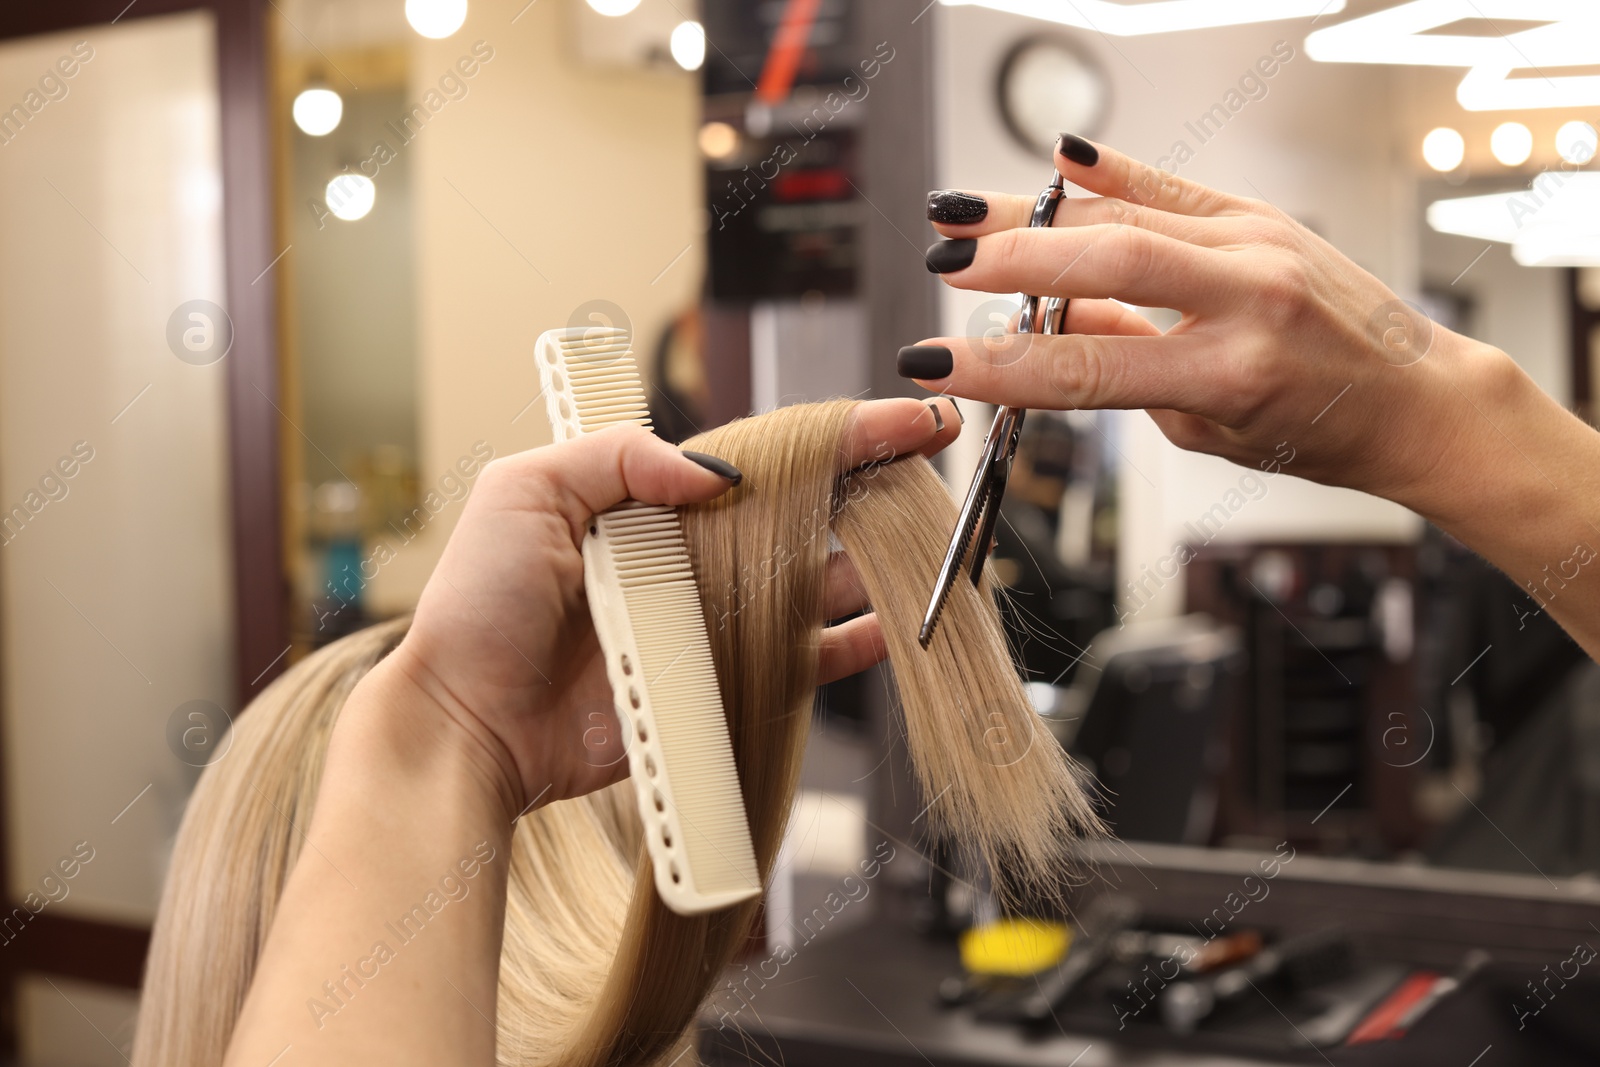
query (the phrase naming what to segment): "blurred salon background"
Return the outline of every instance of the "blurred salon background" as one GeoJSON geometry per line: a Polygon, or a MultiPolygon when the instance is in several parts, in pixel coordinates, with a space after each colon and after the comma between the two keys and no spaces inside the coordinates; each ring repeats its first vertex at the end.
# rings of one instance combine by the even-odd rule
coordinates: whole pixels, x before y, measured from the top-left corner
{"type": "MultiPolygon", "coordinates": [[[[146,946],[174,834],[201,767],[226,756],[229,722],[287,666],[343,634],[411,610],[485,462],[549,441],[532,340],[554,326],[626,326],[650,377],[656,429],[675,441],[753,411],[824,397],[917,394],[892,368],[895,349],[930,335],[1005,331],[1018,299],[943,288],[923,267],[929,189],[1037,192],[1058,133],[1074,131],[1201,182],[1278,205],[1377,275],[1426,318],[1392,308],[1397,366],[1426,357],[1430,320],[1506,349],[1559,401],[1592,419],[1600,354],[1600,39],[1591,5],[1227,0],[55,0],[0,9],[0,1051],[18,1063],[87,1066],[124,1062],[146,946]]],[[[1542,610],[1596,551],[1580,544],[1528,586],[1506,579],[1401,506],[1296,479],[1292,438],[1251,469],[1176,450],[1142,412],[1034,413],[1027,420],[991,566],[1040,717],[1034,743],[1066,745],[1094,776],[1114,840],[1087,850],[1071,914],[1037,914],[1074,943],[1032,969],[1099,953],[1029,1021],[966,946],[993,916],[996,879],[930,838],[901,759],[891,685],[877,672],[824,690],[786,855],[743,975],[708,1013],[706,1057],[719,1062],[1156,1063],[1323,1062],[1404,989],[1420,990],[1364,1043],[1400,1056],[1501,1043],[1485,1064],[1566,1061],[1450,1019],[1423,996],[1456,974],[1475,1017],[1593,1036],[1583,945],[1600,938],[1600,676],[1542,610]],[[1244,1004],[1204,984],[1310,937],[1299,971],[1252,971],[1262,997],[1244,1004]],[[1233,953],[1187,976],[1186,1001],[1157,964],[1185,940],[1233,953]]],[[[966,433],[941,461],[954,493],[966,488],[990,413],[964,402],[966,433]]]]}

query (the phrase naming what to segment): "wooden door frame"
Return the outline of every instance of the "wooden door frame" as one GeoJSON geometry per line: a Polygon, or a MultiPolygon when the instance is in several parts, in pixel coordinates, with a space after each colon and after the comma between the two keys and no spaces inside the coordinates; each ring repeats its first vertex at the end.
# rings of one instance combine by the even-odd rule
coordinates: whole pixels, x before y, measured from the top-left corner
{"type": "MultiPolygon", "coordinates": [[[[284,669],[288,646],[287,581],[283,565],[279,461],[278,301],[273,264],[276,258],[270,122],[268,0],[55,0],[0,6],[0,41],[197,10],[211,11],[215,21],[220,154],[223,194],[224,290],[235,338],[226,359],[227,421],[235,642],[235,691],[238,710],[284,669]]],[[[0,1055],[16,1050],[15,990],[21,973],[41,972],[132,989],[139,987],[149,943],[147,927],[56,914],[54,910],[35,915],[28,932],[0,953],[0,1055]]],[[[9,915],[9,837],[5,811],[4,750],[0,739],[0,901],[0,914],[9,915]]]]}
{"type": "Polygon", "coordinates": [[[1570,332],[1570,363],[1572,410],[1591,425],[1600,425],[1600,404],[1596,403],[1596,383],[1593,379],[1594,354],[1590,348],[1596,330],[1600,330],[1600,309],[1592,309],[1585,304],[1581,291],[1582,282],[1579,268],[1567,268],[1563,271],[1569,312],[1570,332]]]}

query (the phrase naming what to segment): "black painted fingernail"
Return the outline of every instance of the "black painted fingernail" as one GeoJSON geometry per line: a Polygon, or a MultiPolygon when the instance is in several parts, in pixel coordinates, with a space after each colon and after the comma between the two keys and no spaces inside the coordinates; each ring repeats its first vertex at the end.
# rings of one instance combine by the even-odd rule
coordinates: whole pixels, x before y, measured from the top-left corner
{"type": "Polygon", "coordinates": [[[960,271],[971,265],[977,251],[978,240],[970,238],[941,241],[929,247],[925,254],[925,260],[928,270],[933,273],[944,274],[960,271]]]}
{"type": "Polygon", "coordinates": [[[1069,133],[1063,133],[1058,141],[1057,150],[1068,160],[1079,165],[1087,167],[1096,165],[1100,158],[1098,149],[1085,139],[1069,133]]]}
{"type": "Polygon", "coordinates": [[[954,410],[958,418],[959,425],[964,426],[964,416],[955,398],[951,397],[949,399],[954,410]]]}
{"type": "Polygon", "coordinates": [[[723,459],[703,453],[682,449],[681,454],[692,461],[715,474],[726,479],[736,486],[742,482],[742,472],[737,468],[723,459]]]}
{"type": "Polygon", "coordinates": [[[981,197],[954,190],[941,190],[928,193],[927,217],[930,221],[951,224],[967,224],[979,222],[986,217],[988,209],[987,201],[981,197]]]}
{"type": "Polygon", "coordinates": [[[933,415],[936,425],[936,432],[942,432],[945,428],[945,423],[937,400],[931,400],[926,403],[933,415]]]}
{"type": "Polygon", "coordinates": [[[953,368],[953,356],[949,348],[937,345],[906,346],[899,350],[897,357],[897,373],[902,377],[921,380],[937,380],[948,376],[953,368]]]}

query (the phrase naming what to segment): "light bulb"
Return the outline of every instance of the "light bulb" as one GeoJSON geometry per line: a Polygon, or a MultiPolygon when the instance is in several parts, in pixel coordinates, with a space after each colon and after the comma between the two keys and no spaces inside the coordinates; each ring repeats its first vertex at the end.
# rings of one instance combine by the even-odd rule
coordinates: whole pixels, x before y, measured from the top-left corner
{"type": "Polygon", "coordinates": [[[1462,164],[1465,154],[1465,143],[1461,134],[1452,128],[1442,127],[1433,130],[1424,138],[1422,149],[1424,158],[1428,165],[1438,172],[1452,172],[1462,164]]]}
{"type": "Polygon", "coordinates": [[[335,177],[328,184],[325,191],[325,197],[329,211],[343,221],[357,221],[371,212],[375,202],[375,183],[364,175],[346,172],[335,177]]]}
{"type": "Polygon", "coordinates": [[[639,6],[640,0],[587,0],[588,5],[599,14],[614,17],[622,16],[631,12],[639,6]]]}
{"type": "Polygon", "coordinates": [[[1556,134],[1555,142],[1557,149],[1563,160],[1574,165],[1584,165],[1593,160],[1600,145],[1600,135],[1592,124],[1581,120],[1574,120],[1563,125],[1556,134]]]}
{"type": "Polygon", "coordinates": [[[406,0],[405,13],[407,20],[416,32],[427,38],[439,39],[448,37],[462,27],[467,14],[467,0],[406,0]]]}
{"type": "Polygon", "coordinates": [[[299,129],[310,136],[323,136],[336,129],[342,119],[343,103],[338,92],[325,88],[307,88],[297,95],[292,106],[292,116],[299,129]]]}
{"type": "Polygon", "coordinates": [[[672,32],[670,38],[670,50],[675,61],[684,69],[690,71],[698,70],[704,62],[706,50],[706,40],[703,26],[699,22],[690,20],[679,23],[672,32]]]}
{"type": "Polygon", "coordinates": [[[1496,128],[1491,136],[1491,150],[1497,160],[1507,166],[1519,166],[1527,161],[1531,156],[1533,147],[1533,137],[1529,128],[1520,122],[1506,122],[1496,128]]]}
{"type": "Polygon", "coordinates": [[[698,144],[703,154],[712,159],[722,160],[734,155],[739,146],[740,137],[738,131],[730,124],[718,121],[704,123],[698,134],[698,144]]]}

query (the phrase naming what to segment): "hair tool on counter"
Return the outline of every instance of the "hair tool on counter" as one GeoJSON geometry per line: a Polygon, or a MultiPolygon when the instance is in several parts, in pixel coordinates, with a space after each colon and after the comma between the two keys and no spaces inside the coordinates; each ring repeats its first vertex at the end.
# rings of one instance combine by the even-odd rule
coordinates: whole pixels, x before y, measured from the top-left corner
{"type": "MultiPolygon", "coordinates": [[[[969,578],[976,586],[980,581],[998,519],[1012,463],[1015,455],[1026,409],[1003,406],[998,409],[985,440],[977,468],[963,504],[920,629],[919,640],[924,650],[929,646],[942,610],[969,551],[972,555],[969,578]]],[[[1063,331],[1069,299],[1051,296],[1043,301],[1042,313],[1040,297],[1023,293],[1017,333],[1053,335],[1063,331]]],[[[1064,193],[1064,181],[1056,172],[1047,188],[1039,195],[1031,216],[1030,227],[1051,227],[1057,207],[1064,193]]]]}
{"type": "Polygon", "coordinates": [[[1077,929],[1072,945],[1063,962],[1051,972],[1038,978],[1034,992],[1023,998],[1016,1014],[1024,1025],[1037,1026],[1053,1024],[1066,1001],[1096,972],[1113,958],[1118,938],[1137,924],[1143,911],[1131,898],[1105,894],[1088,904],[1081,921],[1074,923],[1077,929]]]}
{"type": "MultiPolygon", "coordinates": [[[[695,576],[675,507],[627,501],[595,517],[582,544],[587,597],[619,717],[629,724],[628,760],[658,893],[670,910],[687,915],[719,909],[758,895],[761,889],[748,822],[695,576]]],[[[651,426],[645,389],[625,329],[578,327],[544,332],[536,343],[536,358],[556,442],[617,425],[651,426]]]]}
{"type": "Polygon", "coordinates": [[[1347,933],[1331,928],[1303,934],[1268,947],[1236,967],[1167,986],[1160,995],[1161,1018],[1170,1033],[1191,1035],[1218,1007],[1241,999],[1264,983],[1278,983],[1293,991],[1305,991],[1329,980],[1344,976],[1351,970],[1353,950],[1347,933]]]}

